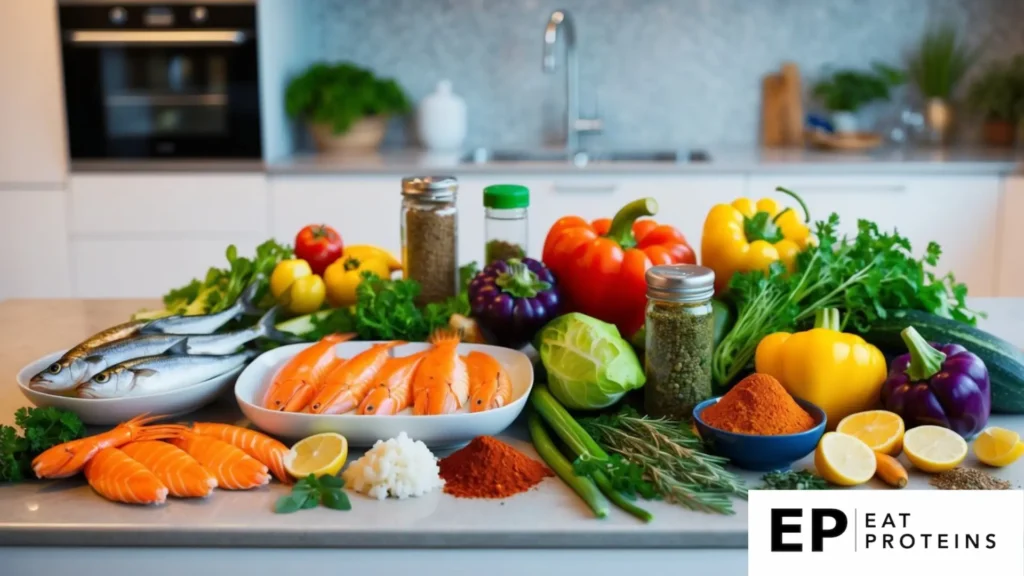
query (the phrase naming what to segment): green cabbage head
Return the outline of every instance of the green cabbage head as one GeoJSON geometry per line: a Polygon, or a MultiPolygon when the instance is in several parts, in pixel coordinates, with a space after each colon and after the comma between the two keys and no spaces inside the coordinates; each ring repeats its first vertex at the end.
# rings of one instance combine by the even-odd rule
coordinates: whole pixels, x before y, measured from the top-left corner
{"type": "Polygon", "coordinates": [[[568,408],[584,410],[608,407],[622,398],[628,391],[639,388],[645,384],[644,371],[631,345],[621,337],[616,326],[580,313],[570,313],[557,318],[544,327],[538,335],[535,342],[548,377],[549,389],[558,401],[568,408]]]}

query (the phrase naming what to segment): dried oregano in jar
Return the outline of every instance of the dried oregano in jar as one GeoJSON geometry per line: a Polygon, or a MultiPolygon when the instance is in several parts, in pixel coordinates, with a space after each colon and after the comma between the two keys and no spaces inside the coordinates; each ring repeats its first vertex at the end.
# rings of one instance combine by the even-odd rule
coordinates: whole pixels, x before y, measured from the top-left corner
{"type": "Polygon", "coordinates": [[[706,267],[684,264],[652,267],[647,273],[648,299],[645,324],[646,344],[644,406],[650,416],[678,419],[690,417],[694,406],[712,395],[711,359],[713,348],[714,318],[711,301],[714,291],[714,272],[706,267]]]}
{"type": "Polygon", "coordinates": [[[417,303],[421,305],[443,301],[458,294],[458,246],[456,197],[458,184],[454,177],[443,176],[404,178],[402,182],[402,252],[405,277],[417,281],[422,288],[417,303]]]}

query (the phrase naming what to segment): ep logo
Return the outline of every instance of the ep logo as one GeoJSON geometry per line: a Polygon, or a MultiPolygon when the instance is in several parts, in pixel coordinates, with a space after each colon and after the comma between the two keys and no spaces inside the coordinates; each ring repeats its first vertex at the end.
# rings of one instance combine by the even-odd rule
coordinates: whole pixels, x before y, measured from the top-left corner
{"type": "Polygon", "coordinates": [[[809,524],[810,540],[810,552],[823,552],[825,539],[838,537],[845,533],[849,524],[847,516],[843,511],[832,508],[812,508],[806,516],[802,508],[773,508],[770,512],[771,523],[770,528],[770,551],[775,552],[804,552],[803,539],[793,535],[787,539],[788,534],[797,535],[801,534],[805,524],[809,524]]]}

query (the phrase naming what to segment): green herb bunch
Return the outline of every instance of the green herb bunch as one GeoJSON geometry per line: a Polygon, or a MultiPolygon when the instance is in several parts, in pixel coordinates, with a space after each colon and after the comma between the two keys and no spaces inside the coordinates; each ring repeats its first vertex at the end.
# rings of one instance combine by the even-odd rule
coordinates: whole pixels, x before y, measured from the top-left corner
{"type": "Polygon", "coordinates": [[[829,483],[819,476],[807,470],[789,470],[785,471],[776,471],[770,472],[762,476],[763,485],[757,488],[761,490],[822,490],[831,488],[829,483]]]}
{"type": "Polygon", "coordinates": [[[828,220],[815,224],[818,243],[798,256],[795,273],[789,274],[781,263],[773,263],[767,274],[758,271],[735,274],[730,282],[728,295],[736,304],[737,318],[734,326],[715,349],[712,358],[712,372],[716,384],[727,385],[736,379],[751,363],[757,346],[763,337],[774,332],[793,330],[813,318],[817,310],[839,308],[843,313],[843,327],[851,326],[865,331],[873,320],[887,318],[887,310],[914,309],[973,324],[977,314],[966,307],[967,288],[950,274],[938,275],[933,271],[941,255],[940,246],[932,241],[921,258],[914,258],[909,240],[895,232],[882,232],[874,222],[858,220],[857,234],[852,238],[838,235],[839,217],[833,213],[828,220]]]}
{"type": "MultiPolygon", "coordinates": [[[[162,297],[165,309],[139,312],[132,317],[137,320],[149,320],[177,314],[195,315],[219,312],[232,305],[250,283],[260,277],[268,279],[278,262],[293,257],[293,252],[290,246],[280,244],[271,239],[259,245],[251,259],[239,256],[236,245],[229,245],[225,254],[228,264],[226,268],[211,267],[202,280],[196,279],[181,287],[173,289],[162,297]]],[[[266,303],[267,309],[272,304],[266,303]]]]}
{"type": "Polygon", "coordinates": [[[1017,122],[1024,114],[1024,55],[1019,55],[1010,60],[997,61],[990,64],[985,70],[971,85],[967,94],[967,102],[972,109],[987,120],[995,120],[1009,122],[1017,122]]]}
{"type": "Polygon", "coordinates": [[[313,123],[330,125],[335,134],[344,133],[356,122],[364,117],[406,113],[411,105],[405,94],[394,80],[377,78],[372,72],[349,63],[328,64],[318,62],[292,80],[286,89],[285,98],[286,111],[292,117],[303,117],[313,123]]]}
{"type": "Polygon", "coordinates": [[[813,86],[813,95],[821,100],[828,110],[838,112],[854,112],[873,101],[889,101],[891,89],[904,83],[905,77],[903,72],[892,67],[879,63],[873,63],[871,71],[862,71],[850,69],[837,70],[813,86]]]}
{"type": "Polygon", "coordinates": [[[291,493],[278,499],[274,509],[276,513],[291,513],[301,510],[314,508],[320,505],[336,510],[347,511],[351,509],[351,504],[344,490],[344,480],[337,476],[324,475],[318,478],[313,473],[308,476],[296,482],[292,489],[291,493]]]}
{"type": "Polygon", "coordinates": [[[949,99],[961,79],[967,70],[974,62],[979,54],[979,49],[969,47],[961,41],[954,25],[948,23],[934,27],[923,35],[916,51],[910,59],[908,68],[910,74],[922,95],[928,98],[936,98],[949,99]]]}
{"type": "Polygon", "coordinates": [[[20,436],[16,427],[0,425],[0,482],[19,482],[31,476],[31,459],[52,447],[66,442],[84,437],[86,428],[76,414],[51,407],[47,408],[26,408],[22,407],[15,412],[15,424],[24,432],[20,436]]]}
{"type": "Polygon", "coordinates": [[[301,335],[308,340],[316,340],[328,334],[354,332],[363,340],[389,340],[424,341],[437,329],[447,326],[452,314],[469,315],[470,309],[467,292],[468,284],[477,271],[477,263],[471,263],[460,268],[461,288],[460,294],[442,303],[433,303],[421,308],[414,302],[420,291],[420,284],[414,280],[384,279],[368,272],[363,273],[363,280],[356,289],[357,302],[353,309],[340,308],[321,315],[315,314],[310,317],[315,329],[301,335]]]}

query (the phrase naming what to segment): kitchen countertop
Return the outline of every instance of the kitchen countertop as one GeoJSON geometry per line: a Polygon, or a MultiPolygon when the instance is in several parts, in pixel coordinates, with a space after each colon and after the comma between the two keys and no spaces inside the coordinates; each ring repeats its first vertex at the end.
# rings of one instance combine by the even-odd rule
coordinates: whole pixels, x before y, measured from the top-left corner
{"type": "MultiPolygon", "coordinates": [[[[749,173],[842,174],[873,175],[879,174],[918,175],[954,174],[959,175],[1001,175],[1019,171],[1024,154],[1010,150],[971,148],[901,150],[884,148],[867,153],[828,152],[799,149],[766,149],[758,147],[711,147],[705,150],[710,154],[710,162],[636,162],[592,163],[580,169],[570,162],[541,162],[533,161],[513,162],[459,163],[460,155],[437,155],[418,150],[393,150],[357,156],[302,154],[267,163],[266,170],[275,175],[338,174],[359,174],[404,175],[443,172],[456,175],[475,174],[660,174],[724,174],[749,173]]],[[[685,157],[688,150],[683,150],[680,157],[685,157]]]]}
{"type": "MultiPolygon", "coordinates": [[[[506,500],[460,500],[438,492],[405,501],[389,500],[380,502],[353,494],[350,513],[316,509],[289,515],[273,514],[272,503],[288,489],[277,483],[249,492],[220,491],[204,501],[170,501],[162,507],[138,507],[111,503],[96,495],[81,478],[0,486],[0,544],[10,546],[86,546],[301,547],[514,548],[746,548],[747,504],[736,500],[736,515],[725,516],[693,512],[660,502],[645,503],[656,519],[647,526],[614,508],[606,520],[594,520],[580,500],[557,478],[547,479],[535,489],[506,500]]],[[[16,387],[13,376],[23,365],[47,353],[71,345],[101,329],[124,320],[131,312],[156,302],[136,300],[11,300],[0,302],[0,332],[4,345],[0,350],[0,370],[9,379],[0,389],[0,424],[13,424],[13,411],[27,403],[16,387]]],[[[974,299],[971,305],[990,314],[981,326],[1016,343],[1024,344],[1024,299],[974,299]]],[[[214,405],[188,418],[244,422],[229,394],[214,405]]],[[[501,437],[531,456],[536,456],[519,422],[501,437]]],[[[991,423],[1024,432],[1024,416],[994,416],[991,423]]],[[[1024,465],[993,472],[1019,487],[1024,481],[1024,465]]],[[[911,489],[929,489],[926,476],[911,470],[911,489]]],[[[743,473],[750,486],[758,485],[757,474],[743,473]]],[[[969,455],[967,465],[978,464],[969,455]]]]}

